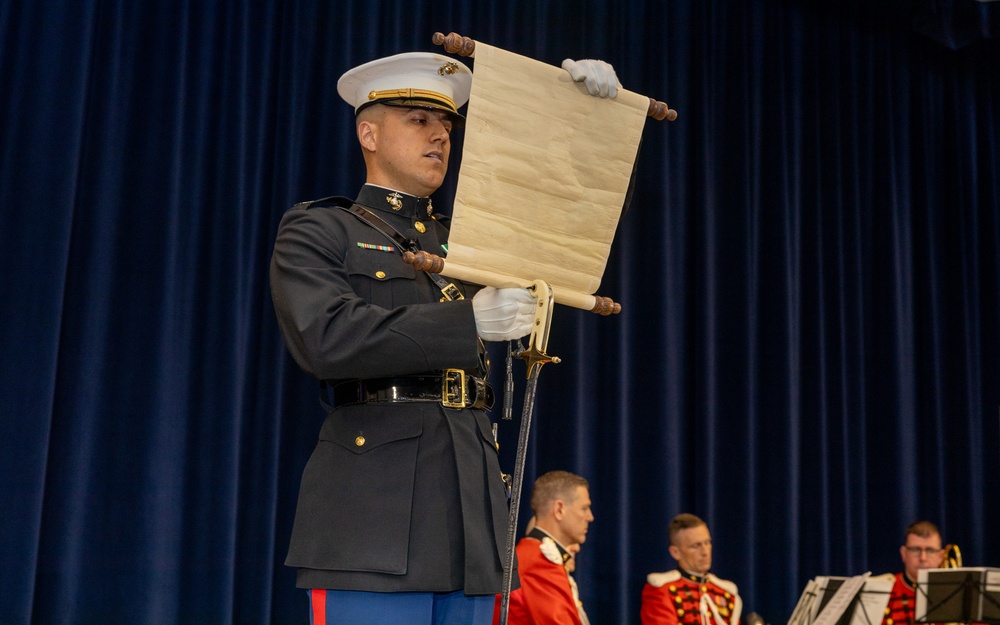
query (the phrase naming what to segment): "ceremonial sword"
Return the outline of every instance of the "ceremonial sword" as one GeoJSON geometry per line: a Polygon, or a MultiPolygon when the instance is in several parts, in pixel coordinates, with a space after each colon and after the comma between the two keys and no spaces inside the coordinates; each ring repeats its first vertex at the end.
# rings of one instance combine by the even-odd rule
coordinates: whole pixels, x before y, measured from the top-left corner
{"type": "Polygon", "coordinates": [[[526,361],[528,378],[525,393],[512,479],[502,586],[500,614],[499,621],[500,625],[506,625],[508,613],[515,551],[515,538],[530,428],[539,374],[542,366],[550,362],[557,363],[561,360],[557,357],[550,356],[546,353],[554,301],[552,289],[547,283],[541,280],[535,280],[529,289],[537,300],[533,326],[529,338],[528,347],[518,355],[526,361]]]}

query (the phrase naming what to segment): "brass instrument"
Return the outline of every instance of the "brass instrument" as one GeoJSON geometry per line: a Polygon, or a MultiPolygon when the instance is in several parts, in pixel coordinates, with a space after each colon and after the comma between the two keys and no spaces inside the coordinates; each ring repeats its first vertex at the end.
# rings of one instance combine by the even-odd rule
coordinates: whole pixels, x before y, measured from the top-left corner
{"type": "Polygon", "coordinates": [[[962,567],[962,558],[960,548],[955,544],[947,544],[943,549],[944,557],[939,568],[958,568],[962,567]]]}

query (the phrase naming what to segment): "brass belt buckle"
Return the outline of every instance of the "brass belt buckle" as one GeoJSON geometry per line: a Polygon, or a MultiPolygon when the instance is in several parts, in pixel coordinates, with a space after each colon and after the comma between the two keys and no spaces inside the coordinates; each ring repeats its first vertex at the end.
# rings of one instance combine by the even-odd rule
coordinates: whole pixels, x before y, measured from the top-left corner
{"type": "Polygon", "coordinates": [[[441,402],[443,406],[450,408],[457,408],[461,409],[466,407],[466,375],[463,369],[445,369],[442,373],[442,379],[441,402]]]}

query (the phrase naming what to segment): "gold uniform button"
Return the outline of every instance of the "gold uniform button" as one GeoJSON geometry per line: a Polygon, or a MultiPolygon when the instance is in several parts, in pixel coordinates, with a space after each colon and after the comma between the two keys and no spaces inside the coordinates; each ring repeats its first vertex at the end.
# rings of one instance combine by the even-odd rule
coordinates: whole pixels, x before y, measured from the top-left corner
{"type": "Polygon", "coordinates": [[[679,597],[675,597],[675,603],[679,605],[683,604],[682,603],[682,598],[678,596],[679,597]]]}
{"type": "Polygon", "coordinates": [[[381,279],[385,279],[386,275],[384,271],[378,270],[380,271],[376,271],[375,276],[376,278],[381,279]]]}
{"type": "Polygon", "coordinates": [[[670,585],[669,588],[670,592],[676,592],[676,588],[674,585],[670,585]]]}
{"type": "Polygon", "coordinates": [[[357,436],[355,440],[355,445],[359,447],[363,446],[365,444],[366,440],[363,436],[357,436]]]}
{"type": "Polygon", "coordinates": [[[887,606],[884,610],[884,613],[887,617],[890,613],[890,608],[888,607],[887,606]]]}
{"type": "Polygon", "coordinates": [[[682,616],[686,613],[685,612],[682,608],[678,608],[680,609],[677,609],[677,614],[678,616],[682,616]]]}
{"type": "Polygon", "coordinates": [[[420,221],[416,221],[414,225],[415,229],[420,233],[424,233],[426,232],[426,228],[424,224],[420,221]]]}

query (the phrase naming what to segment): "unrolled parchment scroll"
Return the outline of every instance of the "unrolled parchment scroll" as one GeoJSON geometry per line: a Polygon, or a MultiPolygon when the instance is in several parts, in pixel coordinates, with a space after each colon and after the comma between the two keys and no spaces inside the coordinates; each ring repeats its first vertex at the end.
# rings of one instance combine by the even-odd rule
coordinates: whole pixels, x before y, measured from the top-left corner
{"type": "Polygon", "coordinates": [[[538,278],[551,284],[556,302],[588,310],[593,308],[623,206],[649,104],[649,97],[620,89],[615,99],[590,96],[582,83],[574,83],[565,70],[476,41],[472,90],[468,108],[462,161],[458,179],[447,255],[443,275],[491,287],[526,286],[538,278]]]}

